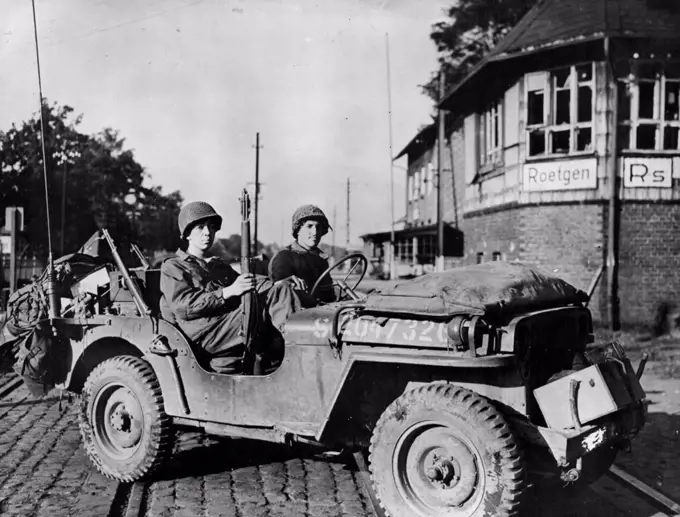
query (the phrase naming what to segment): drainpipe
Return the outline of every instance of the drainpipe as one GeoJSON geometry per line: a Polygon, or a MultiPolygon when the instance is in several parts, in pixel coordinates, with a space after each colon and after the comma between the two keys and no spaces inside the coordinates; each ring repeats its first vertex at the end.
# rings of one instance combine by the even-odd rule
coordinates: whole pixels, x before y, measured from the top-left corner
{"type": "Polygon", "coordinates": [[[618,89],[616,77],[611,58],[611,40],[607,36],[604,40],[604,53],[607,66],[606,97],[609,110],[609,131],[608,148],[606,152],[609,184],[608,221],[607,257],[607,285],[610,328],[615,331],[620,329],[618,286],[618,233],[619,227],[617,170],[618,160],[617,143],[618,121],[618,89]]]}

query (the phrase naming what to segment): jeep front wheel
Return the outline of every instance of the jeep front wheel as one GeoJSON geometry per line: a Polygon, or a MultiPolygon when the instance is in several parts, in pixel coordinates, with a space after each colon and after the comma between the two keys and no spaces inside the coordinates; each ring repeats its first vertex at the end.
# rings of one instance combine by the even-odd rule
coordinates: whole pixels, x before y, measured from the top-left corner
{"type": "Polygon", "coordinates": [[[159,467],[172,450],[173,435],[169,419],[164,411],[161,389],[155,374],[147,361],[133,356],[118,356],[100,363],[89,375],[83,388],[79,414],[79,425],[85,451],[98,470],[108,477],[125,482],[133,482],[151,473],[159,467]]]}
{"type": "Polygon", "coordinates": [[[504,418],[488,400],[466,389],[448,384],[434,383],[406,392],[387,408],[376,425],[371,441],[370,467],[375,492],[385,511],[392,517],[422,516],[435,517],[480,517],[489,515],[510,517],[517,515],[524,497],[525,473],[519,446],[504,418]]]}

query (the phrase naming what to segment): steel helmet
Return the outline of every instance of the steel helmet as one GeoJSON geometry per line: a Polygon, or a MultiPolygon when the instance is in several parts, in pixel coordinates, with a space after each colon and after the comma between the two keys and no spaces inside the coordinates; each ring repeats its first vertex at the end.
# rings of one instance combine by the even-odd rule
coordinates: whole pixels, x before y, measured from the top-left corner
{"type": "Polygon", "coordinates": [[[316,219],[320,221],[324,227],[322,230],[322,236],[326,234],[331,227],[323,211],[319,207],[310,204],[304,205],[295,210],[292,217],[292,236],[297,239],[297,235],[304,222],[309,219],[316,219]]]}
{"type": "Polygon", "coordinates": [[[188,230],[196,223],[209,219],[213,219],[217,224],[219,230],[222,224],[222,218],[214,209],[210,204],[200,201],[192,202],[184,206],[181,210],[178,219],[180,233],[182,237],[186,237],[187,230],[188,230]]]}

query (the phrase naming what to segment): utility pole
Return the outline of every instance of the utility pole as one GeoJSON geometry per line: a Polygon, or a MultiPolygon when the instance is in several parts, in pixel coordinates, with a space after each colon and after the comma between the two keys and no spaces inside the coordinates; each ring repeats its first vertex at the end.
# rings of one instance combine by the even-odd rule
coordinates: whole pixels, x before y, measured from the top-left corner
{"type": "MultiPolygon", "coordinates": [[[[438,163],[436,217],[437,221],[437,256],[435,269],[438,271],[443,271],[444,267],[443,221],[442,212],[442,178],[443,166],[445,126],[444,125],[444,111],[441,107],[439,108],[438,119],[439,124],[438,131],[438,163]]],[[[439,79],[439,102],[442,103],[444,96],[444,77],[442,72],[440,72],[439,79]]]]}
{"type": "Polygon", "coordinates": [[[389,275],[390,279],[396,279],[396,270],[395,251],[396,247],[395,240],[394,189],[394,169],[393,146],[392,123],[391,91],[390,68],[389,43],[389,37],[386,32],[386,58],[387,80],[388,119],[389,134],[390,170],[390,207],[391,211],[390,228],[390,244],[389,255],[390,253],[389,275]]]}
{"type": "Polygon", "coordinates": [[[67,173],[66,161],[64,161],[62,165],[62,187],[61,210],[61,220],[60,243],[60,255],[64,257],[65,251],[65,239],[64,235],[65,231],[65,224],[66,202],[67,173]]]}
{"type": "Polygon", "coordinates": [[[333,207],[333,223],[332,225],[334,229],[332,233],[332,255],[333,261],[335,260],[335,256],[336,240],[335,236],[336,232],[335,233],[336,223],[336,217],[337,207],[335,204],[333,207]]]}
{"type": "Polygon", "coordinates": [[[13,294],[17,289],[17,254],[18,222],[17,218],[20,211],[16,207],[12,207],[8,212],[12,215],[9,219],[9,225],[11,242],[10,247],[10,276],[9,280],[10,288],[10,294],[13,294]]]}
{"type": "Polygon", "coordinates": [[[253,208],[254,222],[254,232],[252,256],[257,255],[258,249],[257,250],[258,242],[258,212],[259,190],[260,185],[259,180],[259,152],[260,148],[259,139],[259,131],[256,135],[256,143],[255,147],[256,151],[255,170],[255,183],[254,204],[253,208]]]}
{"type": "Polygon", "coordinates": [[[346,206],[347,226],[346,245],[348,251],[350,244],[350,189],[351,191],[350,180],[348,176],[347,181],[347,195],[346,206]]]}

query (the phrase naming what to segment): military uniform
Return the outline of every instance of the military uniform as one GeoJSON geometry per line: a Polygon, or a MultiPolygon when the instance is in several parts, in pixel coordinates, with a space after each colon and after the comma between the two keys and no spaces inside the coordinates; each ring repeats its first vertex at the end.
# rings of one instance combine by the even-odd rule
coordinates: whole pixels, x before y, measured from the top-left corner
{"type": "MultiPolygon", "coordinates": [[[[245,349],[244,339],[240,334],[242,319],[240,308],[241,298],[223,299],[222,289],[232,284],[239,275],[232,267],[219,259],[204,260],[178,249],[176,257],[164,261],[161,267],[161,311],[164,318],[175,322],[192,341],[198,344],[209,354],[211,367],[220,373],[242,372],[245,349]]],[[[256,332],[262,341],[273,338],[276,333],[273,329],[281,333],[289,316],[302,308],[299,297],[287,283],[275,285],[267,277],[257,276],[257,302],[260,325],[256,332]]]]}
{"type": "MultiPolygon", "coordinates": [[[[307,250],[295,242],[282,249],[274,256],[269,265],[269,274],[273,281],[281,280],[294,275],[304,280],[310,290],[321,275],[329,266],[326,255],[318,249],[307,250]]],[[[335,301],[335,295],[331,276],[327,275],[322,280],[316,292],[316,299],[322,302],[327,303],[335,301]]],[[[303,297],[304,305],[312,305],[316,303],[303,297]]]]}

